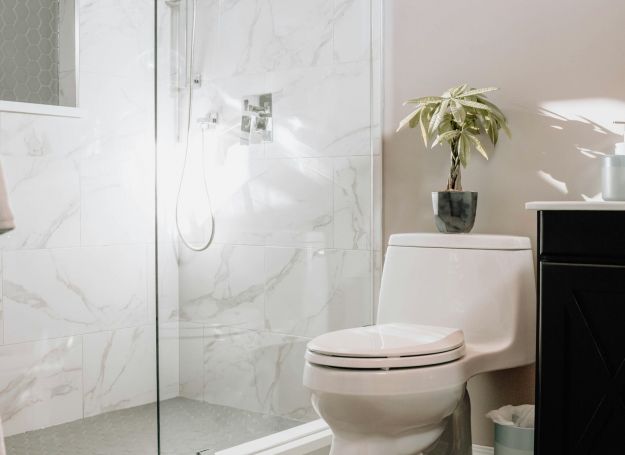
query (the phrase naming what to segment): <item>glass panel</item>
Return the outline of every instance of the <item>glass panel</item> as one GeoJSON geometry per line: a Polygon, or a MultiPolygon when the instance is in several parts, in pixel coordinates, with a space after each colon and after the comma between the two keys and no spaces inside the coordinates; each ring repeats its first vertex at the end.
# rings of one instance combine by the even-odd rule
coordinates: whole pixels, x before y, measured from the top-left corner
{"type": "Polygon", "coordinates": [[[192,454],[223,449],[317,419],[302,381],[305,346],[311,338],[332,330],[369,324],[373,321],[380,243],[379,1],[359,0],[260,1],[162,0],[158,3],[158,150],[160,375],[161,379],[160,432],[162,454],[192,454]]]}
{"type": "Polygon", "coordinates": [[[0,100],[77,107],[78,57],[78,17],[79,9],[77,0],[3,0],[0,4],[0,69],[0,100]]]}
{"type": "MultiPolygon", "coordinates": [[[[4,427],[8,455],[124,454],[157,454],[154,241],[154,175],[155,171],[154,118],[154,2],[150,0],[92,0],[80,2],[80,97],[84,116],[74,118],[0,112],[0,158],[16,229],[0,236],[2,297],[0,305],[0,418],[4,427]]],[[[28,9],[26,30],[2,28],[2,32],[17,40],[41,30],[40,17],[28,9]]],[[[27,83],[39,71],[26,48],[27,65],[23,68],[13,61],[0,63],[1,76],[25,70],[27,83]]],[[[30,0],[1,1],[2,8],[29,8],[30,0]]],[[[0,201],[0,219],[4,223],[10,214],[0,201]]],[[[25,58],[20,47],[17,60],[25,58]]],[[[0,43],[6,51],[5,34],[0,43]]],[[[39,6],[54,3],[38,0],[39,6]]],[[[0,13],[5,22],[8,12],[0,13]]]]}

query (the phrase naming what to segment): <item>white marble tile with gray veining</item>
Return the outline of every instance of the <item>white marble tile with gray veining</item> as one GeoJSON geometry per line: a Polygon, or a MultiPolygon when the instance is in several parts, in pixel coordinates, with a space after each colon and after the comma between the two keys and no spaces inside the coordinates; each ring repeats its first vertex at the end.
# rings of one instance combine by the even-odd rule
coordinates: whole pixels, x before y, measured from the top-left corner
{"type": "Polygon", "coordinates": [[[327,65],[332,61],[333,15],[332,0],[312,0],[305,2],[294,2],[290,0],[227,0],[220,3],[219,46],[216,51],[218,76],[221,77],[244,73],[256,73],[281,69],[327,65]]]}
{"type": "Polygon", "coordinates": [[[371,57],[371,1],[367,0],[334,0],[334,62],[341,63],[357,61],[369,61],[371,57]]]}
{"type": "Polygon", "coordinates": [[[80,62],[81,72],[85,71],[111,75],[134,76],[151,73],[153,56],[153,30],[154,2],[147,0],[80,0],[80,62]]]}
{"type": "Polygon", "coordinates": [[[177,321],[179,316],[179,306],[178,302],[179,290],[179,282],[178,243],[171,242],[158,244],[158,259],[155,255],[155,250],[154,246],[148,245],[146,250],[147,300],[150,321],[155,321],[156,317],[155,311],[157,302],[156,295],[157,290],[156,281],[156,268],[158,268],[158,314],[160,323],[168,323],[177,321]]]}
{"type": "Polygon", "coordinates": [[[65,124],[56,117],[47,122],[40,118],[27,115],[3,113],[0,131],[0,153],[10,201],[16,220],[16,229],[0,237],[0,248],[5,249],[54,247],[79,245],[80,239],[80,221],[79,217],[80,201],[78,163],[81,151],[81,140],[59,132],[65,124]]]}
{"type": "Polygon", "coordinates": [[[372,182],[372,158],[367,156],[359,156],[346,158],[337,158],[333,160],[334,168],[334,247],[345,249],[369,249],[371,245],[371,204],[372,182]]]}
{"type": "Polygon", "coordinates": [[[88,74],[80,80],[88,95],[85,102],[89,110],[89,119],[93,133],[92,141],[86,149],[80,162],[81,192],[81,240],[83,245],[99,245],[141,243],[152,243],[154,236],[154,182],[155,150],[153,142],[153,104],[151,98],[151,81],[88,74]]]}
{"type": "Polygon", "coordinates": [[[0,346],[0,411],[6,436],[71,421],[82,418],[82,354],[81,336],[29,343],[0,346]]]}
{"type": "MultiPolygon", "coordinates": [[[[158,367],[160,400],[166,400],[180,396],[180,330],[178,322],[167,322],[159,324],[158,334],[159,358],[159,369],[158,367]]],[[[156,344],[156,338],[151,341],[156,344]]]]}
{"type": "Polygon", "coordinates": [[[203,400],[204,384],[204,325],[185,322],[180,322],[179,326],[180,368],[180,396],[191,399],[198,400],[203,400]]]}
{"type": "Polygon", "coordinates": [[[285,416],[305,420],[313,417],[314,413],[310,405],[309,394],[301,383],[304,361],[303,357],[306,339],[225,327],[205,329],[204,360],[204,400],[211,403],[224,405],[247,410],[285,416]]]}
{"type": "Polygon", "coordinates": [[[268,159],[266,171],[257,179],[265,202],[266,211],[263,215],[267,226],[266,245],[332,247],[333,216],[332,209],[332,177],[331,160],[323,158],[308,158],[306,159],[268,159]]]}
{"type": "Polygon", "coordinates": [[[276,248],[266,248],[266,320],[270,331],[301,336],[313,337],[329,331],[369,324],[372,320],[370,252],[362,250],[327,250],[276,248]]]}
{"type": "Polygon", "coordinates": [[[124,327],[147,323],[148,311],[146,299],[146,254],[144,246],[115,247],[78,248],[47,250],[28,250],[5,252],[3,289],[5,322],[5,343],[13,343],[58,337],[124,327]]]}
{"type": "Polygon", "coordinates": [[[266,198],[266,183],[265,178],[267,167],[264,160],[248,159],[245,152],[241,153],[231,149],[225,157],[222,164],[213,168],[208,175],[209,187],[216,221],[215,242],[224,243],[254,245],[264,245],[268,235],[268,210],[266,198]]]}
{"type": "Polygon", "coordinates": [[[84,378],[84,415],[89,416],[139,405],[154,401],[156,397],[155,331],[153,326],[142,326],[106,332],[88,334],[84,336],[84,356],[83,360],[84,378]]]}
{"type": "Polygon", "coordinates": [[[180,268],[180,317],[183,322],[199,322],[209,325],[233,325],[250,328],[263,328],[264,320],[263,312],[264,306],[264,247],[221,245],[215,245],[200,253],[190,252],[184,248],[180,268]]]}
{"type": "Polygon", "coordinates": [[[274,113],[274,141],[266,146],[266,156],[271,157],[281,156],[294,157],[368,155],[370,151],[371,102],[370,97],[370,64],[365,61],[318,68],[269,73],[267,77],[268,91],[273,93],[274,113]]]}
{"type": "Polygon", "coordinates": [[[2,272],[3,268],[2,263],[3,265],[2,257],[0,254],[0,345],[4,344],[4,318],[3,307],[2,284],[2,278],[3,274],[2,272]]]}

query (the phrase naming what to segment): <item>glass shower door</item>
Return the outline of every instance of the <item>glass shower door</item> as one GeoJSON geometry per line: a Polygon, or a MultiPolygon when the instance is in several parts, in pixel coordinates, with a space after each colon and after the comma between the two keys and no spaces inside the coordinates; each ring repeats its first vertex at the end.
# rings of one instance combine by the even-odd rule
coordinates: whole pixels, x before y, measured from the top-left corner
{"type": "Polygon", "coordinates": [[[0,412],[8,455],[45,455],[89,454],[108,455],[157,453],[157,411],[154,238],[155,107],[154,102],[154,26],[155,4],[153,0],[1,0],[0,9],[0,158],[9,199],[15,218],[15,229],[0,236],[2,299],[0,303],[0,412]]]}
{"type": "Polygon", "coordinates": [[[158,159],[159,255],[160,437],[162,454],[194,454],[203,450],[218,451],[317,419],[302,379],[306,342],[327,331],[370,324],[373,318],[380,244],[379,163],[379,2],[367,0],[220,0],[162,1],[158,5],[158,159]]]}

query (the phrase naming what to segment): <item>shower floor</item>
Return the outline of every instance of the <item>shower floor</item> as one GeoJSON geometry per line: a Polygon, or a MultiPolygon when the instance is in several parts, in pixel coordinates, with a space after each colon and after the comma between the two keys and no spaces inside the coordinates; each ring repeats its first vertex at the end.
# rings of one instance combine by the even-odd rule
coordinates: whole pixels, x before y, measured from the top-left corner
{"type": "MultiPolygon", "coordinates": [[[[123,410],[111,412],[60,425],[16,435],[6,438],[7,455],[156,455],[156,404],[149,404],[123,410]]],[[[161,403],[162,432],[161,437],[162,455],[195,455],[201,451],[204,455],[299,425],[299,421],[181,398],[174,398],[161,403]]]]}

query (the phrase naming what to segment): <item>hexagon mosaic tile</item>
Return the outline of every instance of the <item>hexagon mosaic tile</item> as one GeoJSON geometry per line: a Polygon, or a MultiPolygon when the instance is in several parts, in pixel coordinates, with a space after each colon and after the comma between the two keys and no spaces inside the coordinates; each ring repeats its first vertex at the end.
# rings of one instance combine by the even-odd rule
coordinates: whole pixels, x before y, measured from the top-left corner
{"type": "MultiPolygon", "coordinates": [[[[110,412],[72,422],[12,436],[6,439],[7,455],[156,455],[156,404],[149,404],[123,410],[110,412]]],[[[291,428],[302,423],[281,417],[258,413],[181,398],[175,398],[162,402],[161,413],[161,454],[166,455],[213,455],[215,451],[227,448],[284,430],[291,428]]]]}
{"type": "Polygon", "coordinates": [[[0,100],[48,104],[59,104],[58,51],[59,0],[0,0],[0,100]]]}

